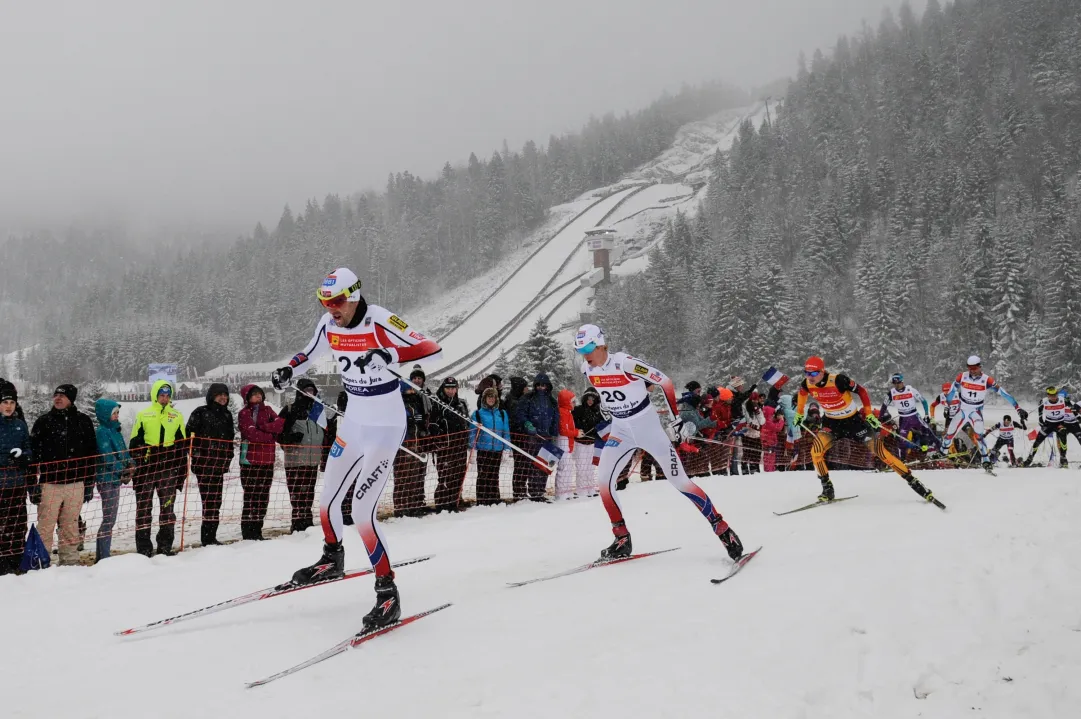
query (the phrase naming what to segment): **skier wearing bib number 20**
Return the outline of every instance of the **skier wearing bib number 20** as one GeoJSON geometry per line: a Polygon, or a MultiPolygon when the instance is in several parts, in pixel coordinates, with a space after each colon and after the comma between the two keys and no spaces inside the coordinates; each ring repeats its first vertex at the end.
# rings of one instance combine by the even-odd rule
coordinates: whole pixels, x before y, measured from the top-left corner
{"type": "Polygon", "coordinates": [[[341,267],[327,275],[316,295],[327,311],[320,321],[314,336],[304,351],[294,356],[287,366],[275,371],[271,378],[276,389],[287,386],[294,375],[303,374],[321,354],[332,353],[339,366],[342,384],[350,397],[344,420],[340,422],[327,462],[319,513],[326,543],[320,561],[293,574],[293,583],[301,585],[342,576],[344,572],[342,498],[347,488],[355,481],[351,512],[375,573],[376,606],[363,618],[365,630],[385,626],[400,619],[399,597],[386,548],[374,516],[378,500],[390,475],[394,459],[406,432],[406,415],[398,378],[389,366],[439,356],[441,348],[387,309],[366,303],[359,291],[362,283],[352,271],[341,267]]]}
{"type": "Polygon", "coordinates": [[[970,425],[979,439],[978,444],[984,469],[990,471],[991,464],[986,445],[982,437],[985,430],[983,416],[983,409],[987,393],[993,391],[1010,402],[1020,419],[1020,426],[1024,429],[1028,414],[1011,395],[1001,388],[991,376],[983,373],[980,356],[972,355],[967,359],[967,371],[958,374],[947,394],[947,401],[952,401],[956,396],[960,401],[959,409],[953,416],[942,439],[942,447],[949,447],[957,433],[966,424],[970,425]]]}
{"type": "MultiPolygon", "coordinates": [[[[609,352],[604,335],[596,325],[588,324],[581,327],[575,336],[574,348],[584,359],[582,370],[588,382],[599,392],[602,406],[612,415],[610,433],[600,456],[597,480],[604,506],[610,518],[615,539],[612,544],[601,552],[601,559],[615,559],[630,556],[632,552],[631,538],[621,511],[616,485],[620,473],[629,462],[637,449],[642,449],[658,460],[658,465],[672,485],[695,504],[701,514],[705,517],[733,560],[739,559],[743,553],[743,547],[738,537],[714,506],[704,491],[688,477],[649,399],[652,386],[660,385],[674,417],[679,416],[673,382],[658,370],[622,352],[609,352]]],[[[668,426],[678,436],[684,421],[677,419],[668,426]]]]}

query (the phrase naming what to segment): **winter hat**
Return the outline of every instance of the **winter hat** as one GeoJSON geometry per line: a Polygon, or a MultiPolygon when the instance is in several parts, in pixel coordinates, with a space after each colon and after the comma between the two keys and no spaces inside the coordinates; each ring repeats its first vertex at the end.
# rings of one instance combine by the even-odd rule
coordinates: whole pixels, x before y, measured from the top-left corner
{"type": "Polygon", "coordinates": [[[258,391],[263,397],[265,400],[265,393],[262,388],[257,385],[254,384],[248,385],[241,389],[245,403],[250,403],[251,397],[258,391]]]}
{"type": "Polygon", "coordinates": [[[78,388],[71,384],[60,384],[54,391],[53,395],[64,395],[73,403],[77,402],[78,388]]]}
{"type": "Polygon", "coordinates": [[[500,398],[498,390],[494,387],[489,387],[482,392],[481,400],[482,406],[487,406],[487,401],[490,397],[495,400],[497,407],[500,398]]]}
{"type": "Polygon", "coordinates": [[[18,397],[17,390],[14,384],[4,381],[6,382],[0,383],[0,402],[8,400],[18,402],[18,397]]]}
{"type": "Polygon", "coordinates": [[[716,399],[720,397],[720,392],[718,388],[712,386],[707,389],[706,394],[712,398],[716,399]]]}
{"type": "Polygon", "coordinates": [[[414,383],[417,378],[421,379],[419,384],[423,384],[426,380],[426,375],[424,371],[418,366],[414,366],[409,376],[410,381],[414,381],[414,383]]]}
{"type": "Polygon", "coordinates": [[[538,373],[535,377],[534,381],[533,386],[535,390],[541,386],[546,386],[550,389],[552,388],[552,384],[547,374],[543,373],[538,373]]]}
{"type": "Polygon", "coordinates": [[[692,380],[685,385],[685,389],[689,392],[693,393],[701,389],[701,385],[698,381],[692,380]]]}
{"type": "Polygon", "coordinates": [[[296,386],[298,392],[303,393],[309,389],[313,390],[313,396],[318,396],[318,389],[314,382],[309,377],[304,377],[297,381],[296,386]]]}
{"type": "Polygon", "coordinates": [[[442,381],[441,386],[442,389],[451,388],[458,388],[458,382],[454,376],[448,376],[442,381]]]}

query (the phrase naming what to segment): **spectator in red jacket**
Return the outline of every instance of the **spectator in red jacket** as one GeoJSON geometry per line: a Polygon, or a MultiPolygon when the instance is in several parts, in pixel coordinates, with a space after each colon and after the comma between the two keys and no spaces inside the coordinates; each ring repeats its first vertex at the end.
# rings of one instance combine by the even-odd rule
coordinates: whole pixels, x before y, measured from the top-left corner
{"type": "Polygon", "coordinates": [[[255,384],[242,386],[241,393],[246,405],[239,411],[237,419],[242,441],[240,457],[240,479],[243,492],[243,505],[241,525],[243,539],[263,540],[262,529],[268,507],[270,490],[274,475],[275,444],[285,425],[285,419],[278,416],[272,408],[266,404],[263,390],[255,384]]]}
{"type": "Polygon", "coordinates": [[[760,430],[763,453],[763,467],[766,472],[776,471],[776,458],[779,444],[785,432],[785,425],[783,412],[779,411],[777,407],[771,406],[765,406],[762,410],[765,420],[760,430]]]}

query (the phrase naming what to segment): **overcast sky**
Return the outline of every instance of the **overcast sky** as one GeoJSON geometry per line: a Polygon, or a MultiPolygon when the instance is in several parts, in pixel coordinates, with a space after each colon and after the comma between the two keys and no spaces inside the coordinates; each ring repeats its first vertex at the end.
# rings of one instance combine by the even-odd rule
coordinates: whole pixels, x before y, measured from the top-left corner
{"type": "Polygon", "coordinates": [[[471,150],[486,157],[506,139],[512,145],[577,128],[592,114],[640,108],[668,88],[718,77],[748,88],[793,73],[798,52],[830,47],[838,34],[855,32],[864,18],[876,27],[886,6],[898,7],[898,0],[448,0],[363,1],[269,0],[40,2],[0,0],[0,226],[20,222],[65,222],[74,215],[130,216],[155,222],[191,221],[250,228],[257,219],[273,225],[286,201],[301,206],[305,198],[383,186],[388,172],[406,170],[432,177],[446,160],[463,161],[471,150]]]}

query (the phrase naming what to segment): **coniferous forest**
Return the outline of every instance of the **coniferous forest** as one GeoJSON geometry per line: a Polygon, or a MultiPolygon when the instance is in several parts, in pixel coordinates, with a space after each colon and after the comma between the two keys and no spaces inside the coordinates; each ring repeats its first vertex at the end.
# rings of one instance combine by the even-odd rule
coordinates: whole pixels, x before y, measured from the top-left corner
{"type": "Polygon", "coordinates": [[[951,377],[974,352],[1006,387],[1023,393],[1053,383],[1081,387],[1081,4],[1068,0],[962,0],[946,6],[931,0],[921,18],[906,6],[898,13],[800,64],[780,109],[761,127],[744,126],[731,151],[715,157],[708,194],[695,215],[675,218],[647,273],[609,288],[598,295],[598,316],[613,338],[663,366],[714,379],[740,373],[751,376],[774,364],[796,373],[807,355],[816,354],[876,387],[897,371],[930,387],[951,377]]]}
{"type": "Polygon", "coordinates": [[[312,295],[323,275],[333,267],[312,258],[329,258],[358,272],[369,298],[405,312],[485,270],[543,222],[548,208],[618,180],[621,175],[669,148],[680,126],[750,101],[744,92],[713,82],[664,96],[639,112],[591,118],[580,132],[550,137],[546,147],[530,140],[517,150],[503,148],[482,159],[472,154],[464,165],[445,164],[438,176],[428,180],[405,170],[388,177],[385,191],[311,201],[298,212],[287,206],[273,230],[257,224],[251,235],[226,243],[180,237],[133,238],[118,232],[72,228],[63,236],[45,232],[25,234],[0,243],[0,345],[9,351],[41,343],[18,367],[0,370],[46,380],[144,377],[147,363],[169,358],[202,371],[226,362],[261,361],[287,354],[307,338],[318,310],[312,295]]]}

